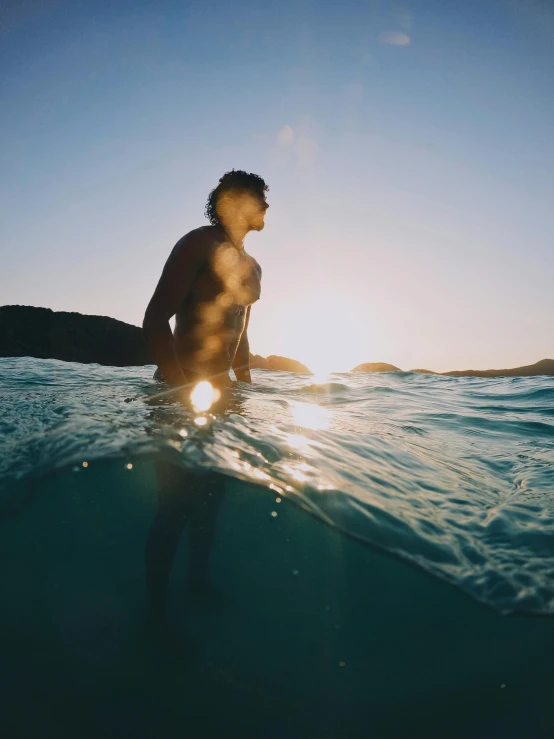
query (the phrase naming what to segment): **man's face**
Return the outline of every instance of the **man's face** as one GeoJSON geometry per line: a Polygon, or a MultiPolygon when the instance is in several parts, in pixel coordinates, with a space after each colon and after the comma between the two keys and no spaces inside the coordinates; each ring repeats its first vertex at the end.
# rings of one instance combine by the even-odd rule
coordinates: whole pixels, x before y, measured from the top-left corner
{"type": "Polygon", "coordinates": [[[264,195],[259,195],[248,191],[244,191],[239,194],[237,198],[237,206],[241,216],[250,230],[261,231],[264,227],[264,220],[266,211],[269,206],[264,195]]]}
{"type": "Polygon", "coordinates": [[[235,190],[221,196],[217,208],[218,213],[226,223],[232,223],[234,222],[244,224],[248,230],[254,230],[261,231],[264,227],[264,219],[266,210],[269,206],[264,195],[255,193],[248,190],[235,190]]]}

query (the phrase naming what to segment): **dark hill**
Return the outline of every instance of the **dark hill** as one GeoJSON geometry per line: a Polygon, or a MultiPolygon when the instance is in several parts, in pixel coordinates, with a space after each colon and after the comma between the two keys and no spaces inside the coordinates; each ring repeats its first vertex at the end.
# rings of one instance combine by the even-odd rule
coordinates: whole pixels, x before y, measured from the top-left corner
{"type": "MultiPolygon", "coordinates": [[[[0,357],[33,357],[83,363],[95,363],[114,366],[131,366],[152,364],[142,329],[112,318],[68,312],[55,312],[50,309],[17,305],[0,307],[0,357]]],[[[267,358],[251,355],[252,368],[259,368],[284,371],[309,373],[310,369],[295,360],[273,355],[267,358]]]]}
{"type": "Polygon", "coordinates": [[[401,371],[400,368],[390,364],[379,362],[374,363],[363,363],[358,365],[351,370],[353,372],[382,372],[397,371],[401,371]]]}
{"type": "Polygon", "coordinates": [[[450,376],[464,376],[481,377],[520,376],[554,375],[554,359],[544,359],[534,364],[511,369],[472,370],[458,371],[452,371],[440,374],[450,376]]]}
{"type": "MultiPolygon", "coordinates": [[[[109,317],[86,315],[70,312],[55,312],[49,309],[26,306],[0,306],[0,357],[25,357],[48,358],[83,363],[96,363],[104,365],[121,366],[143,365],[152,363],[141,328],[126,323],[109,317]]],[[[447,376],[463,376],[484,377],[554,375],[554,359],[544,359],[534,364],[511,369],[449,371],[441,374],[447,376]]],[[[310,373],[310,369],[296,360],[272,355],[266,358],[251,354],[251,368],[310,373]]],[[[358,364],[351,372],[381,372],[400,371],[398,367],[384,362],[358,364]]],[[[413,372],[432,373],[428,370],[417,369],[413,372]]]]}
{"type": "MultiPolygon", "coordinates": [[[[545,375],[554,376],[554,359],[544,359],[534,364],[510,369],[473,370],[455,371],[451,371],[443,373],[438,373],[425,369],[414,369],[410,372],[429,374],[436,374],[445,376],[468,377],[481,377],[485,378],[490,377],[515,376],[532,376],[545,375]]],[[[378,372],[399,371],[398,367],[384,363],[364,363],[357,366],[350,371],[355,372],[378,372]]]]}
{"type": "Polygon", "coordinates": [[[256,355],[250,355],[251,369],[266,369],[270,370],[295,372],[312,374],[308,367],[296,360],[276,355],[271,355],[266,358],[256,355]]]}
{"type": "Polygon", "coordinates": [[[82,314],[70,312],[55,312],[50,309],[18,305],[0,307],[0,357],[19,357],[24,356],[55,359],[74,362],[119,366],[142,365],[151,363],[141,328],[123,322],[109,317],[82,314]]]}

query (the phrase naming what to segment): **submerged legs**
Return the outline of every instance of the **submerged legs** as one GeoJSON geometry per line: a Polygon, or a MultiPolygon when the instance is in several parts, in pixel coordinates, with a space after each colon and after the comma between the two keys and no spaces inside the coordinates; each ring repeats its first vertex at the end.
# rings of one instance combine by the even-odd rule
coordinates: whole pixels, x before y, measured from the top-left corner
{"type": "Polygon", "coordinates": [[[218,512],[224,496],[224,478],[217,474],[194,474],[162,460],[155,463],[158,482],[158,510],[147,539],[145,550],[145,556],[148,608],[148,620],[151,625],[161,625],[166,617],[170,574],[178,544],[185,525],[189,522],[189,585],[191,589],[198,590],[204,587],[207,579],[210,553],[213,545],[218,512]]]}

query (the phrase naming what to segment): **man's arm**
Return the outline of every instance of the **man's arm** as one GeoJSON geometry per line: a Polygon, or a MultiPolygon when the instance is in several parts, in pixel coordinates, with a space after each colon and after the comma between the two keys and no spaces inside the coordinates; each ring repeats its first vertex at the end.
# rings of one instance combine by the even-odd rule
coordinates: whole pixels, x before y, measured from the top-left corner
{"type": "Polygon", "coordinates": [[[232,363],[232,367],[237,380],[245,382],[251,383],[249,342],[247,332],[249,322],[251,306],[248,306],[246,316],[244,328],[232,363]]]}
{"type": "Polygon", "coordinates": [[[143,323],[143,328],[152,357],[166,381],[172,385],[181,386],[188,382],[176,355],[173,336],[169,322],[190,290],[201,265],[201,252],[199,248],[199,237],[193,232],[183,237],[175,246],[166,263],[155,291],[146,310],[143,323]]]}

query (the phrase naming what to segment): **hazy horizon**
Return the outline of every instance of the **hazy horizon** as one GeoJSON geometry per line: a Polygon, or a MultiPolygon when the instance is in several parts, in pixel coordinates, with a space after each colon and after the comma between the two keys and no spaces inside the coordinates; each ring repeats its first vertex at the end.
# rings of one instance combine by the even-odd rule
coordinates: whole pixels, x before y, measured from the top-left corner
{"type": "Polygon", "coordinates": [[[247,236],[246,247],[263,267],[262,299],[252,309],[250,343],[253,354],[290,356],[315,369],[350,369],[359,363],[381,361],[401,367],[438,370],[512,368],[554,356],[553,228],[554,224],[554,7],[541,1],[492,0],[447,6],[437,1],[322,4],[289,0],[272,7],[245,0],[233,3],[144,3],[33,1],[5,6],[0,19],[0,92],[4,104],[0,132],[0,240],[4,253],[0,284],[0,302],[115,317],[138,326],[172,245],[186,232],[207,223],[203,215],[207,195],[225,171],[239,167],[262,175],[270,187],[265,231],[247,236]]]}

